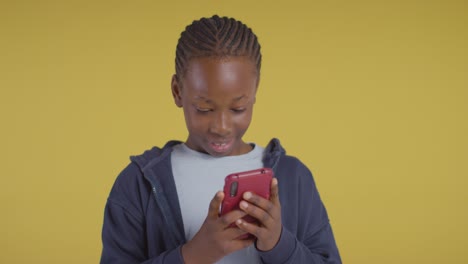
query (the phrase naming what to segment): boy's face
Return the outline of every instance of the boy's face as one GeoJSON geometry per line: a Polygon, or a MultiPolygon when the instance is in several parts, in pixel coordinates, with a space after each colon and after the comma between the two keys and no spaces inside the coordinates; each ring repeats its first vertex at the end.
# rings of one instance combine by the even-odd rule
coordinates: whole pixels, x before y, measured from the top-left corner
{"type": "Polygon", "coordinates": [[[250,125],[258,81],[258,76],[255,65],[251,60],[245,57],[209,58],[204,58],[196,58],[189,61],[185,75],[178,81],[173,76],[172,85],[172,90],[176,105],[183,108],[189,134],[186,144],[192,149],[215,156],[227,156],[245,154],[252,148],[241,139],[250,125]]]}

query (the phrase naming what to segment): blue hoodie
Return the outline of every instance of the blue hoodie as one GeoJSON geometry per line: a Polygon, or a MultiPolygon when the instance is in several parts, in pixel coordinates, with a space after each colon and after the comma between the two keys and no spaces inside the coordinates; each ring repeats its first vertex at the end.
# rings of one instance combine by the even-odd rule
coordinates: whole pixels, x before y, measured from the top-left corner
{"type": "MultiPolygon", "coordinates": [[[[186,243],[181,212],[171,166],[171,154],[173,146],[182,142],[170,141],[162,149],[155,147],[139,156],[133,156],[130,163],[117,178],[108,198],[105,210],[102,234],[103,248],[100,264],[128,264],[132,263],[157,264],[184,264],[180,246],[186,243]]],[[[283,228],[279,242],[272,250],[266,252],[258,251],[262,263],[274,264],[329,263],[342,263],[340,258],[326,210],[320,198],[311,173],[306,166],[296,158],[287,155],[277,139],[273,139],[266,148],[263,160],[264,166],[273,169],[279,185],[279,196],[281,204],[283,228]]]]}

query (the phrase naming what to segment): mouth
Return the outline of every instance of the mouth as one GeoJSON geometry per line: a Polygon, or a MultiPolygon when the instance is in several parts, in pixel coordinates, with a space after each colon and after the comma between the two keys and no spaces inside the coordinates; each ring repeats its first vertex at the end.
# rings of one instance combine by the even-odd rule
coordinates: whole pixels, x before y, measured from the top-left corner
{"type": "Polygon", "coordinates": [[[228,151],[231,147],[233,143],[233,142],[231,139],[230,141],[216,142],[210,142],[210,146],[213,151],[217,153],[223,153],[228,151]]]}

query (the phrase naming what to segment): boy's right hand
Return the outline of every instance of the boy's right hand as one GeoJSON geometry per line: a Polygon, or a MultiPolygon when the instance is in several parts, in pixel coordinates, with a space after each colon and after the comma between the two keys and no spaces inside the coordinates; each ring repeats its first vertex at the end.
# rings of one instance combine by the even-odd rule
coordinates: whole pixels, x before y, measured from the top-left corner
{"type": "Polygon", "coordinates": [[[210,203],[208,214],[203,224],[200,229],[194,237],[182,247],[182,255],[186,264],[213,263],[227,255],[253,244],[254,239],[247,239],[243,240],[237,238],[246,233],[237,227],[229,227],[230,224],[246,215],[246,213],[240,210],[235,210],[219,217],[219,210],[221,203],[224,198],[224,192],[218,191],[210,203]]]}

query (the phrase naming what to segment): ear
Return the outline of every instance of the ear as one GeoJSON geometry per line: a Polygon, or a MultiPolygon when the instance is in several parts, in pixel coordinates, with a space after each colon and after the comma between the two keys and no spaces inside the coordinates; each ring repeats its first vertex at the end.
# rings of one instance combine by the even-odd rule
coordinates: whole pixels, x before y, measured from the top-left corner
{"type": "Polygon", "coordinates": [[[177,79],[177,77],[175,74],[172,76],[171,87],[172,93],[174,100],[175,104],[179,107],[182,107],[181,88],[180,90],[181,87],[177,79]]]}

